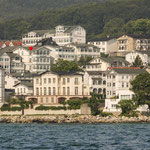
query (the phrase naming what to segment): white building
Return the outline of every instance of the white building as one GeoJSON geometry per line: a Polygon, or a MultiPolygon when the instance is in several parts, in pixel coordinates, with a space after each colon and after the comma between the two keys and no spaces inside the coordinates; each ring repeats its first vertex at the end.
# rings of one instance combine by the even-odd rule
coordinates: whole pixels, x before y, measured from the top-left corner
{"type": "Polygon", "coordinates": [[[36,30],[34,31],[28,32],[28,33],[23,35],[22,38],[22,45],[24,46],[28,46],[26,47],[31,46],[35,46],[37,43],[39,41],[46,38],[53,37],[55,32],[54,30],[36,30]]]}
{"type": "Polygon", "coordinates": [[[89,44],[76,44],[73,43],[65,45],[68,47],[72,47],[74,50],[74,55],[76,55],[76,59],[78,60],[82,57],[92,56],[90,57],[95,58],[100,56],[100,49],[93,45],[89,44]]]}
{"type": "Polygon", "coordinates": [[[37,44],[37,42],[43,39],[52,37],[53,39],[58,45],[63,46],[70,43],[86,43],[86,32],[84,28],[78,25],[76,26],[67,26],[59,25],[55,27],[55,30],[38,30],[32,31],[26,34],[24,34],[22,38],[23,46],[33,46],[37,44]]]}
{"type": "Polygon", "coordinates": [[[87,71],[86,73],[85,71],[84,78],[84,85],[88,86],[91,93],[95,93],[102,94],[104,99],[105,95],[106,97],[106,72],[100,71],[87,71]]]}
{"type": "Polygon", "coordinates": [[[116,54],[117,50],[117,39],[115,38],[98,38],[100,39],[96,39],[88,42],[88,44],[92,44],[98,47],[99,49],[100,47],[100,51],[101,53],[110,54],[111,55],[116,54]]]}
{"type": "Polygon", "coordinates": [[[15,85],[14,84],[15,94],[17,96],[29,96],[33,94],[33,82],[31,82],[27,80],[28,81],[22,81],[18,83],[15,85]]]}
{"type": "Polygon", "coordinates": [[[131,86],[130,83],[138,74],[145,73],[146,71],[137,67],[125,67],[119,68],[111,67],[113,68],[108,68],[107,77],[106,97],[107,99],[105,101],[105,107],[104,111],[111,111],[109,112],[121,111],[117,109],[117,105],[120,100],[131,100],[134,93],[131,91],[130,90],[131,86]]]}
{"type": "Polygon", "coordinates": [[[0,69],[0,105],[2,105],[5,101],[5,74],[4,69],[0,69]]]}
{"type": "Polygon", "coordinates": [[[103,57],[97,57],[99,58],[94,58],[94,59],[90,61],[88,65],[86,65],[86,71],[106,71],[108,67],[128,67],[129,65],[129,64],[124,58],[120,57],[105,57],[107,58],[103,57]]]}
{"type": "Polygon", "coordinates": [[[125,55],[125,59],[130,63],[132,64],[135,60],[138,55],[139,55],[139,56],[141,59],[143,63],[143,65],[147,65],[146,66],[150,63],[150,51],[133,51],[125,55]]]}

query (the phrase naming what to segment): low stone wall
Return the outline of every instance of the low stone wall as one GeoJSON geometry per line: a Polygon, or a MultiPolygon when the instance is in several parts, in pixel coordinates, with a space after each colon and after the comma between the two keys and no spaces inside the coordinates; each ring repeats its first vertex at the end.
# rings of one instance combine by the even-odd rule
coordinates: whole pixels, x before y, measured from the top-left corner
{"type": "Polygon", "coordinates": [[[150,123],[150,117],[142,116],[135,118],[136,117],[131,118],[123,117],[102,117],[98,116],[84,115],[40,115],[36,116],[0,116],[0,123],[4,122],[7,123],[35,123],[33,122],[40,123],[139,123],[143,122],[150,123]]]}

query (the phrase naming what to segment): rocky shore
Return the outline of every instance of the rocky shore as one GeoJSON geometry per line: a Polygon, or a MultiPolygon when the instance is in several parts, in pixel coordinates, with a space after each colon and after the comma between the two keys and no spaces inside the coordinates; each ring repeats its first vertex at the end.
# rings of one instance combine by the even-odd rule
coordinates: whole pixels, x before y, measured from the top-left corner
{"type": "Polygon", "coordinates": [[[140,123],[145,122],[150,123],[150,117],[143,116],[137,117],[130,117],[132,118],[124,117],[116,117],[112,116],[104,117],[97,116],[85,115],[68,115],[70,116],[62,115],[42,115],[44,116],[38,115],[40,116],[0,116],[0,123],[140,123]]]}

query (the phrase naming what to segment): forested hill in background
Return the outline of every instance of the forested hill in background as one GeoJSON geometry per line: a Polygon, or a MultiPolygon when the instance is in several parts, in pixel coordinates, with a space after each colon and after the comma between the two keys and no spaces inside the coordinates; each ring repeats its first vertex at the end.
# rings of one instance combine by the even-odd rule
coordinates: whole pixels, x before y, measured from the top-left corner
{"type": "Polygon", "coordinates": [[[49,9],[64,7],[71,5],[82,4],[89,2],[102,2],[107,0],[0,0],[0,21],[6,20],[11,18],[22,17],[26,18],[27,17],[32,15],[32,16],[42,11],[49,9]]]}
{"type": "Polygon", "coordinates": [[[141,34],[150,36],[150,0],[119,0],[116,2],[110,1],[102,3],[92,3],[94,4],[88,3],[83,5],[77,6],[70,6],[66,8],[58,8],[51,10],[45,11],[33,17],[28,18],[24,19],[18,19],[10,20],[0,24],[0,39],[17,39],[21,38],[21,34],[25,33],[32,30],[40,29],[53,29],[57,25],[61,24],[66,25],[80,25],[84,27],[87,31],[88,35],[88,39],[100,37],[112,36],[118,36],[124,33],[133,34],[141,34]],[[142,20],[136,20],[140,18],[142,20]]]}

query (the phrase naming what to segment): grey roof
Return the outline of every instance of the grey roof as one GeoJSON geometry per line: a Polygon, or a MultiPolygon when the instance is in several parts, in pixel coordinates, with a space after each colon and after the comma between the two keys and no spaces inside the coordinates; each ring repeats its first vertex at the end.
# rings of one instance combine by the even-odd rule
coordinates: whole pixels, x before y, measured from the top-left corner
{"type": "Polygon", "coordinates": [[[69,33],[73,30],[78,27],[77,25],[75,26],[64,26],[68,28],[65,32],[65,33],[69,33]]]}
{"type": "Polygon", "coordinates": [[[0,49],[0,56],[4,54],[6,52],[12,52],[17,48],[21,46],[12,46],[10,47],[6,47],[2,49],[0,49]]]}
{"type": "Polygon", "coordinates": [[[60,71],[52,72],[54,71],[47,71],[34,75],[36,76],[40,76],[47,73],[51,73],[59,75],[83,75],[80,73],[74,72],[60,71]]]}
{"type": "Polygon", "coordinates": [[[86,72],[90,75],[100,75],[104,72],[100,71],[88,71],[86,72]]]}
{"type": "Polygon", "coordinates": [[[26,86],[27,87],[33,87],[33,83],[28,81],[22,81],[20,82],[15,85],[14,86],[14,87],[21,84],[22,85],[26,86]]]}
{"type": "MultiPolygon", "coordinates": [[[[34,30],[29,32],[34,32],[38,35],[44,35],[46,33],[50,33],[51,34],[55,33],[55,30],[34,30]]],[[[25,35],[29,34],[27,33],[25,34],[23,35],[25,35]]]]}
{"type": "Polygon", "coordinates": [[[7,52],[7,54],[10,58],[14,59],[12,58],[18,57],[23,58],[17,54],[11,52],[7,52]]]}
{"type": "Polygon", "coordinates": [[[112,70],[113,70],[119,74],[140,74],[148,72],[144,69],[135,69],[131,67],[132,68],[112,68],[112,70]]]}
{"type": "Polygon", "coordinates": [[[93,42],[100,41],[98,42],[103,41],[108,41],[113,39],[117,39],[116,38],[110,37],[109,38],[105,37],[106,38],[96,38],[89,41],[87,42],[93,42]]]}
{"type": "Polygon", "coordinates": [[[104,61],[110,63],[108,64],[112,64],[116,62],[123,62],[127,64],[128,64],[130,63],[123,58],[124,57],[113,56],[111,57],[105,57],[107,58],[103,57],[100,57],[100,59],[102,59],[104,61]]]}
{"type": "Polygon", "coordinates": [[[31,72],[27,72],[23,73],[12,73],[10,74],[14,77],[20,78],[19,77],[23,78],[21,77],[30,77],[30,78],[35,76],[37,74],[29,73],[31,72]]]}

